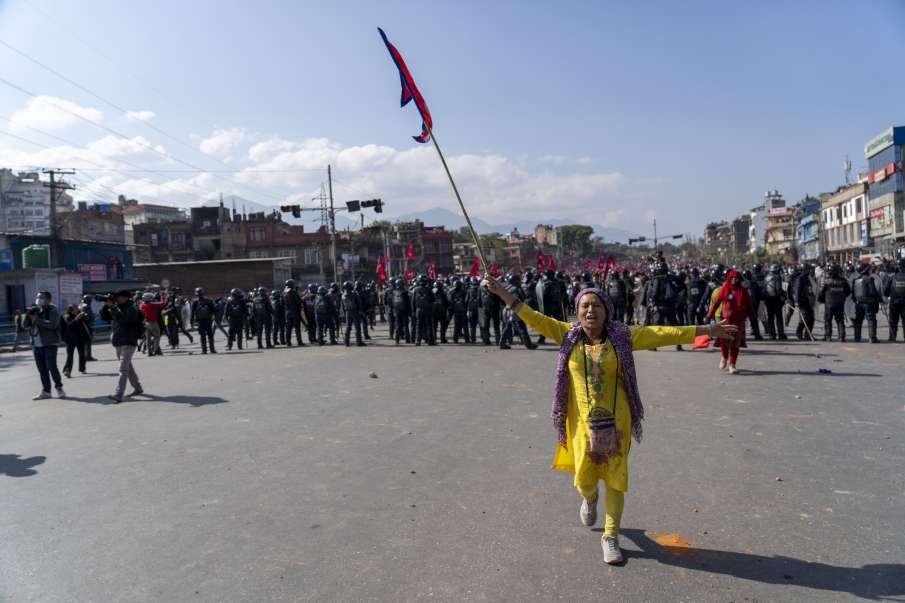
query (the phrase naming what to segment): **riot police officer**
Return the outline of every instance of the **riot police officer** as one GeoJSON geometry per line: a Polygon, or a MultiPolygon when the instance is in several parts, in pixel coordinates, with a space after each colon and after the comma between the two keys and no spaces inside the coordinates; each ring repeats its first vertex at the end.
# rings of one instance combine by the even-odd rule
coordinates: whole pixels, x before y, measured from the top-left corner
{"type": "Polygon", "coordinates": [[[305,327],[307,332],[309,343],[314,344],[318,342],[317,329],[314,305],[315,299],[317,295],[318,287],[317,283],[309,283],[305,294],[302,298],[302,303],[303,313],[305,317],[305,327]]]}
{"type": "Polygon", "coordinates": [[[278,290],[272,290],[270,296],[271,306],[273,310],[272,317],[272,344],[286,345],[286,321],[285,308],[283,302],[283,297],[278,290]]]}
{"type": "Polygon", "coordinates": [[[481,328],[482,342],[486,345],[491,345],[490,334],[491,323],[492,325],[494,334],[493,345],[500,345],[501,301],[499,297],[490,291],[486,282],[480,287],[481,323],[481,328]]]}
{"type": "Polygon", "coordinates": [[[412,337],[409,327],[409,323],[411,312],[411,300],[408,293],[405,289],[405,282],[401,277],[394,280],[390,293],[387,306],[389,311],[390,323],[390,335],[397,345],[403,340],[407,343],[412,343],[412,337]]]}
{"type": "Polygon", "coordinates": [[[701,276],[699,268],[692,268],[690,277],[686,287],[687,288],[686,303],[686,322],[690,325],[701,325],[706,312],[700,312],[701,301],[709,289],[706,281],[701,276]]]}
{"type": "Polygon", "coordinates": [[[331,344],[335,344],[339,336],[340,321],[341,297],[338,283],[335,282],[330,284],[327,296],[330,303],[329,306],[331,314],[328,326],[330,333],[331,344]]]}
{"type": "Polygon", "coordinates": [[[613,319],[620,322],[625,322],[625,317],[627,297],[627,291],[625,282],[618,271],[612,270],[608,277],[606,285],[606,291],[614,306],[614,315],[613,319]]]}
{"type": "MultiPolygon", "coordinates": [[[[329,330],[330,316],[330,302],[327,288],[323,286],[319,286],[316,290],[316,295],[313,303],[314,317],[316,325],[316,341],[319,346],[324,346],[326,341],[325,336],[329,330]]],[[[334,339],[331,343],[335,343],[334,339]]]]}
{"type": "Polygon", "coordinates": [[[465,343],[470,343],[469,336],[466,326],[467,319],[466,292],[460,279],[457,278],[452,281],[452,287],[448,294],[449,303],[453,317],[453,343],[458,343],[460,336],[464,339],[465,343]]]}
{"type": "Polygon", "coordinates": [[[812,334],[815,320],[815,316],[812,301],[813,292],[810,278],[811,270],[809,264],[803,264],[800,268],[797,277],[791,281],[792,299],[800,313],[799,322],[796,329],[796,333],[799,340],[806,339],[805,335],[809,333],[812,334]]]}
{"type": "Polygon", "coordinates": [[[287,347],[292,347],[292,335],[294,330],[296,337],[297,346],[305,346],[302,340],[301,327],[301,318],[303,310],[303,306],[301,297],[298,292],[294,280],[290,279],[285,282],[283,294],[283,303],[285,311],[286,333],[286,343],[287,347]]]}
{"type": "Polygon", "coordinates": [[[273,317],[273,309],[267,291],[264,287],[259,287],[256,292],[252,300],[252,304],[254,321],[254,329],[257,339],[257,345],[258,349],[262,349],[262,334],[265,335],[266,348],[272,348],[271,335],[271,329],[273,317]]]}
{"type": "Polygon", "coordinates": [[[877,343],[877,313],[879,309],[880,294],[869,265],[864,264],[858,270],[859,275],[855,279],[852,287],[854,300],[856,304],[854,322],[853,320],[854,341],[860,342],[863,322],[867,318],[869,339],[871,343],[877,343]]]}
{"type": "Polygon", "coordinates": [[[439,280],[434,283],[432,291],[433,296],[432,315],[432,319],[433,323],[431,329],[433,333],[432,340],[436,343],[439,339],[439,343],[443,344],[447,343],[447,333],[449,325],[450,311],[450,305],[443,281],[439,280]]]}
{"type": "MultiPolygon", "coordinates": [[[[420,346],[423,340],[429,345],[436,345],[433,313],[435,300],[435,296],[426,276],[421,276],[412,290],[412,302],[416,324],[413,336],[416,346],[420,346]]],[[[440,298],[446,299],[441,292],[440,298]]],[[[443,311],[445,315],[445,305],[443,311]]]]}
{"type": "Polygon", "coordinates": [[[757,309],[758,309],[762,296],[759,284],[751,270],[744,270],[742,273],[742,286],[747,289],[752,303],[752,307],[755,311],[749,316],[749,320],[753,336],[755,340],[763,340],[760,330],[758,315],[757,309]]]}
{"type": "Polygon", "coordinates": [[[203,288],[199,287],[195,289],[196,298],[191,305],[191,314],[190,323],[197,323],[198,332],[201,342],[202,354],[207,354],[209,348],[211,353],[217,353],[214,346],[213,333],[213,322],[216,311],[213,301],[205,297],[203,288]]]}
{"type": "Polygon", "coordinates": [[[897,338],[897,331],[899,322],[901,322],[903,327],[903,335],[905,335],[905,256],[898,260],[898,268],[895,274],[890,277],[886,285],[884,292],[885,296],[889,299],[888,307],[889,329],[889,341],[895,342],[897,338]]]}
{"type": "Polygon", "coordinates": [[[228,322],[228,331],[227,350],[231,350],[235,340],[239,350],[243,350],[243,330],[247,317],[247,304],[244,298],[244,292],[237,288],[233,288],[226,303],[224,314],[228,322]]]}
{"type": "Polygon", "coordinates": [[[845,306],[845,301],[851,294],[851,289],[847,280],[842,277],[841,267],[837,264],[833,264],[829,270],[829,277],[825,280],[818,296],[818,301],[824,304],[824,341],[832,341],[832,326],[834,319],[837,326],[840,341],[846,341],[845,318],[844,310],[845,306]]]}
{"type": "MultiPolygon", "coordinates": [[[[515,335],[519,336],[527,349],[535,349],[539,346],[531,341],[525,323],[514,313],[508,307],[504,311],[504,324],[500,339],[500,349],[510,349],[512,343],[515,335]]],[[[521,285],[520,279],[518,275],[513,273],[508,276],[506,288],[517,299],[524,302],[524,289],[521,285]]]]}
{"type": "Polygon", "coordinates": [[[362,347],[366,345],[362,338],[362,301],[352,282],[348,281],[343,283],[342,306],[344,317],[346,323],[344,341],[346,347],[351,346],[351,332],[354,326],[356,338],[356,345],[362,347]]]}
{"type": "Polygon", "coordinates": [[[478,277],[474,276],[469,279],[467,288],[465,294],[465,301],[467,316],[468,341],[473,344],[476,343],[477,329],[479,323],[481,307],[480,302],[480,293],[478,277]]]}
{"type": "Polygon", "coordinates": [[[370,301],[366,291],[364,285],[361,281],[355,281],[354,285],[354,289],[358,296],[360,304],[359,308],[360,320],[362,327],[365,340],[370,340],[368,314],[370,307],[370,301]]]}
{"type": "Polygon", "coordinates": [[[774,264],[770,266],[769,273],[765,279],[763,291],[763,300],[765,304],[767,313],[767,331],[768,337],[772,340],[778,339],[783,340],[787,339],[784,328],[782,313],[786,298],[786,293],[783,288],[783,284],[780,265],[774,264]]]}

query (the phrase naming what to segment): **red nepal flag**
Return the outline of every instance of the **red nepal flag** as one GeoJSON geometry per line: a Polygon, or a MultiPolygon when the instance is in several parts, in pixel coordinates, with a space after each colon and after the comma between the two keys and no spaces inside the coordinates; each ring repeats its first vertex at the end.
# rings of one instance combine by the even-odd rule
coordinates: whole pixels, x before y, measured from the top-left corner
{"type": "Polygon", "coordinates": [[[408,282],[411,282],[414,278],[414,273],[412,268],[408,268],[406,272],[405,277],[408,282]]]}
{"type": "Polygon", "coordinates": [[[435,261],[432,259],[429,265],[427,273],[428,278],[432,280],[436,280],[437,276],[435,261]]]}
{"type": "Polygon", "coordinates": [[[496,263],[491,264],[491,274],[494,278],[495,277],[499,276],[499,272],[498,267],[496,263]]]}
{"type": "Polygon", "coordinates": [[[407,255],[406,256],[408,260],[412,260],[414,257],[413,247],[413,243],[410,241],[408,245],[407,251],[407,255]]]}
{"type": "Polygon", "coordinates": [[[538,251],[537,260],[537,270],[543,270],[546,264],[546,256],[542,251],[538,251]]]}
{"type": "Polygon", "coordinates": [[[377,278],[378,284],[383,285],[387,282],[387,276],[383,256],[378,257],[377,270],[377,278]]]}
{"type": "Polygon", "coordinates": [[[603,254],[601,253],[598,260],[597,266],[597,270],[603,270],[605,266],[605,262],[603,254]]]}
{"type": "Polygon", "coordinates": [[[555,271],[556,267],[556,265],[554,257],[552,255],[547,257],[547,269],[555,271]]]}
{"type": "Polygon", "coordinates": [[[424,99],[420,93],[400,53],[388,40],[383,29],[377,28],[399,72],[402,89],[401,93],[400,106],[403,107],[414,99],[417,108],[422,118],[422,135],[412,137],[421,144],[430,141],[430,131],[433,126],[431,115],[424,99]]]}
{"type": "Polygon", "coordinates": [[[480,259],[476,257],[469,273],[469,277],[478,276],[479,273],[480,259]]]}

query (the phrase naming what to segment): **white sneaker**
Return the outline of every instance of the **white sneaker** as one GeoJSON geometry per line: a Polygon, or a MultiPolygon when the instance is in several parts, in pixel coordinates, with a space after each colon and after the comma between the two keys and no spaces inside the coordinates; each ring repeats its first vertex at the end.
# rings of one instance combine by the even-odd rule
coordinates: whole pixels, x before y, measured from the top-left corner
{"type": "Polygon", "coordinates": [[[66,397],[66,394],[63,388],[64,387],[56,387],[55,390],[58,398],[62,398],[61,399],[66,397]]]}
{"type": "Polygon", "coordinates": [[[580,509],[580,519],[584,526],[591,527],[596,523],[597,515],[597,499],[591,502],[586,499],[583,499],[580,509]]]}
{"type": "Polygon", "coordinates": [[[36,401],[39,400],[48,399],[52,397],[50,392],[48,391],[43,391],[43,390],[38,394],[31,399],[36,401]]]}
{"type": "Polygon", "coordinates": [[[604,555],[604,561],[609,564],[619,564],[624,560],[619,546],[617,537],[608,537],[604,536],[601,541],[601,543],[604,555]]]}
{"type": "Polygon", "coordinates": [[[725,358],[721,358],[719,365],[719,367],[721,370],[725,370],[727,366],[727,361],[725,358]]]}
{"type": "Polygon", "coordinates": [[[736,374],[737,372],[737,370],[735,366],[734,365],[730,365],[728,370],[729,374],[736,374]]]}

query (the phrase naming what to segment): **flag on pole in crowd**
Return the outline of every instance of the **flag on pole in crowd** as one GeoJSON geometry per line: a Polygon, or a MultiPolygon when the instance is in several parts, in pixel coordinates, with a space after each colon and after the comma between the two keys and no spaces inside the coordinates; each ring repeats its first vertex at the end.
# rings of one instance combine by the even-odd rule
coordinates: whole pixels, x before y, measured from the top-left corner
{"type": "Polygon", "coordinates": [[[406,256],[407,260],[412,260],[414,257],[413,243],[411,240],[408,245],[407,250],[406,256]]]}
{"type": "Polygon", "coordinates": [[[591,268],[592,259],[586,259],[584,263],[583,270],[583,272],[589,272],[591,268]]]}
{"type": "Polygon", "coordinates": [[[556,263],[554,258],[551,254],[550,256],[547,256],[547,269],[555,271],[556,267],[556,263]]]}
{"type": "Polygon", "coordinates": [[[495,278],[499,276],[499,272],[498,267],[496,263],[491,264],[491,275],[495,278]]]}
{"type": "Polygon", "coordinates": [[[385,285],[387,281],[387,275],[385,266],[383,256],[379,256],[377,266],[377,281],[380,286],[385,285]]]}
{"type": "Polygon", "coordinates": [[[431,259],[427,272],[428,277],[432,280],[436,280],[437,278],[436,265],[435,260],[431,259]]]}
{"type": "Polygon", "coordinates": [[[537,270],[540,271],[544,270],[546,263],[546,256],[542,251],[538,251],[537,260],[537,270]]]}
{"type": "Polygon", "coordinates": [[[422,132],[420,136],[412,136],[418,143],[427,143],[430,139],[433,124],[431,115],[424,99],[418,89],[400,53],[388,40],[383,30],[378,28],[380,34],[400,74],[401,90],[400,107],[404,107],[413,99],[422,119],[422,132]]]}
{"type": "Polygon", "coordinates": [[[605,264],[605,268],[603,277],[603,281],[605,282],[611,269],[613,268],[615,264],[612,256],[608,256],[605,264]]]}
{"type": "Polygon", "coordinates": [[[412,267],[408,268],[405,275],[406,281],[411,282],[414,278],[414,273],[412,267]]]}
{"type": "Polygon", "coordinates": [[[605,266],[605,262],[603,254],[601,253],[598,260],[596,268],[599,271],[603,270],[605,266]]]}
{"type": "Polygon", "coordinates": [[[479,272],[480,264],[480,258],[476,257],[469,273],[469,277],[478,276],[479,272]]]}

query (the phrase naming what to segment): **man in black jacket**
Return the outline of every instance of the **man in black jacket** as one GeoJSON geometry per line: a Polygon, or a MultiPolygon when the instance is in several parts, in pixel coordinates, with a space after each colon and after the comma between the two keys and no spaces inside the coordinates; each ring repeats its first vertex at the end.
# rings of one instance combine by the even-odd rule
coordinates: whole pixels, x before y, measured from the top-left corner
{"type": "Polygon", "coordinates": [[[133,389],[129,396],[141,395],[143,391],[141,384],[132,364],[132,359],[143,331],[143,318],[141,312],[136,308],[131,299],[131,291],[123,290],[116,293],[112,300],[107,299],[101,313],[102,318],[111,322],[112,333],[111,338],[117,357],[120,362],[118,383],[115,393],[109,397],[115,404],[122,402],[127,380],[132,385],[133,389]]]}

